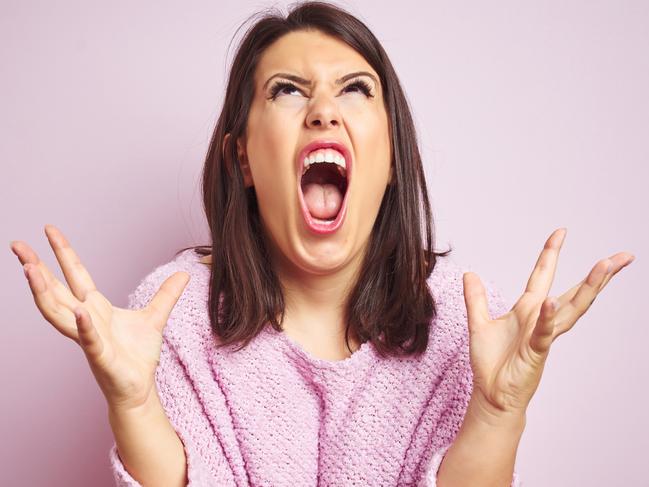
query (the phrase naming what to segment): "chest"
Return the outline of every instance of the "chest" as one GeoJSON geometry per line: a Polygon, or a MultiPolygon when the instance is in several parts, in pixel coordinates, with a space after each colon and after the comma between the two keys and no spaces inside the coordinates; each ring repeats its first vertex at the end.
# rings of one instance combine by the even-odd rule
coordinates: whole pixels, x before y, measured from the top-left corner
{"type": "Polygon", "coordinates": [[[236,364],[224,364],[214,369],[220,386],[230,407],[228,413],[252,482],[283,484],[283,475],[290,475],[298,485],[349,485],[353,481],[360,485],[401,485],[402,480],[415,475],[435,428],[437,410],[429,408],[431,391],[436,381],[428,375],[424,366],[415,362],[397,367],[386,364],[348,370],[339,369],[314,369],[303,363],[294,363],[279,351],[275,357],[266,353],[262,361],[252,348],[250,357],[239,356],[236,364]],[[282,465],[277,472],[269,470],[269,465],[282,465]]]}
{"type": "Polygon", "coordinates": [[[360,346],[357,340],[351,337],[347,343],[343,334],[338,335],[326,334],[317,335],[313,334],[306,335],[287,328],[283,332],[286,338],[296,347],[303,351],[311,358],[333,362],[341,361],[350,357],[360,346]]]}

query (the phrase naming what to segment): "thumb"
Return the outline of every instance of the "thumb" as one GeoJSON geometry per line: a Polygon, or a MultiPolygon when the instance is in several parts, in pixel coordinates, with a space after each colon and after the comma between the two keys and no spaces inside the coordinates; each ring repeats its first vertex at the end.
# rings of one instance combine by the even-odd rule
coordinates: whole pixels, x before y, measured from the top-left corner
{"type": "Polygon", "coordinates": [[[93,323],[90,315],[86,309],[82,307],[78,307],[74,309],[75,320],[78,332],[79,342],[87,357],[91,362],[95,362],[101,355],[104,348],[104,344],[93,323]]]}
{"type": "Polygon", "coordinates": [[[489,321],[490,317],[488,311],[488,307],[487,298],[484,286],[476,273],[466,271],[463,275],[464,298],[467,311],[468,320],[470,329],[477,324],[489,321]]]}
{"type": "Polygon", "coordinates": [[[161,332],[165,326],[169,316],[185,288],[190,279],[190,275],[186,272],[176,272],[166,279],[162,284],[149,303],[148,308],[151,309],[156,316],[155,325],[157,329],[161,332]]]}
{"type": "Polygon", "coordinates": [[[553,334],[555,325],[555,321],[559,304],[557,298],[547,297],[542,304],[540,312],[536,325],[530,338],[529,344],[532,350],[541,356],[547,354],[554,338],[553,334]]]}

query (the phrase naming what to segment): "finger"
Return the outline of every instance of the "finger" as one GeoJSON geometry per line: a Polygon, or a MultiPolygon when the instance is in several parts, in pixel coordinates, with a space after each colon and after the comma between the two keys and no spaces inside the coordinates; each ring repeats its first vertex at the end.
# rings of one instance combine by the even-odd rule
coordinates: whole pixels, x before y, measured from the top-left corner
{"type": "Polygon", "coordinates": [[[525,291],[541,295],[545,297],[549,293],[555,274],[559,253],[567,232],[567,228],[561,228],[554,231],[546,241],[528,281],[525,291]]]}
{"type": "Polygon", "coordinates": [[[44,263],[38,256],[25,242],[19,241],[11,241],[11,250],[16,255],[23,266],[28,263],[37,267],[48,288],[49,288],[57,302],[65,306],[71,310],[80,305],[80,302],[72,294],[69,289],[54,276],[44,263]]]}
{"type": "Polygon", "coordinates": [[[157,329],[161,332],[164,327],[173,308],[182,294],[186,285],[190,279],[190,275],[186,272],[176,272],[165,280],[152,298],[147,307],[154,313],[156,317],[154,322],[157,329]]]}
{"type": "Polygon", "coordinates": [[[529,347],[540,357],[544,357],[548,353],[554,337],[555,320],[559,306],[557,298],[547,297],[542,304],[538,320],[530,338],[529,347]]]}
{"type": "Polygon", "coordinates": [[[608,259],[602,259],[596,263],[578,289],[575,294],[565,305],[560,308],[559,318],[564,332],[571,328],[574,324],[588,309],[597,296],[607,275],[612,271],[612,261],[608,259]]]}
{"type": "Polygon", "coordinates": [[[97,360],[102,354],[104,347],[103,342],[92,322],[92,319],[87,310],[82,307],[77,307],[74,312],[77,330],[78,330],[79,342],[88,358],[93,361],[97,360]]]}
{"type": "MultiPolygon", "coordinates": [[[[622,269],[635,260],[635,256],[627,252],[619,252],[607,258],[613,262],[613,267],[611,272],[605,276],[603,283],[601,285],[600,290],[604,288],[613,276],[614,276],[622,269]]],[[[580,287],[586,279],[585,277],[583,280],[561,295],[558,299],[561,307],[573,299],[580,287]]]]}
{"type": "Polygon", "coordinates": [[[72,313],[65,306],[61,306],[54,297],[49,288],[38,267],[31,263],[27,263],[24,267],[24,271],[33,295],[34,300],[43,317],[55,327],[60,332],[73,340],[78,341],[78,335],[73,319],[72,313]]]}
{"type": "Polygon", "coordinates": [[[476,273],[466,271],[463,275],[463,285],[465,305],[466,305],[468,321],[470,325],[475,325],[479,323],[483,323],[490,320],[488,309],[488,302],[484,286],[476,273]]]}
{"type": "Polygon", "coordinates": [[[87,294],[97,289],[88,271],[82,264],[77,254],[72,248],[62,232],[52,225],[45,225],[45,230],[49,243],[53,250],[73,295],[81,301],[85,301],[87,294]]]}

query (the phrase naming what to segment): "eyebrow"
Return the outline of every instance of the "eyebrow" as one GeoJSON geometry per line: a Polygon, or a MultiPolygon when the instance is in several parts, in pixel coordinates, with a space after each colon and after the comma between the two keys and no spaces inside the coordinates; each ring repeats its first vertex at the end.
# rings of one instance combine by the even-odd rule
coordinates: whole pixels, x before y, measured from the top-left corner
{"type": "MultiPolygon", "coordinates": [[[[312,83],[306,79],[296,75],[288,73],[277,73],[273,75],[264,83],[263,87],[264,91],[269,82],[274,78],[281,77],[295,82],[302,85],[311,87],[312,83]]],[[[358,71],[347,74],[340,78],[335,81],[335,85],[339,85],[352,78],[360,76],[365,76],[369,77],[378,85],[377,79],[374,75],[369,72],[365,71],[358,71]]]]}

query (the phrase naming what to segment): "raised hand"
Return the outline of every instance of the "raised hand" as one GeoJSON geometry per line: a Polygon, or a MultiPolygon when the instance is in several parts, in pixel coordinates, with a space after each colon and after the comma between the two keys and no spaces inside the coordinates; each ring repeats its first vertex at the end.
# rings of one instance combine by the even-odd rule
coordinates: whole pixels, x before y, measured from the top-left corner
{"type": "Polygon", "coordinates": [[[554,278],[559,253],[566,235],[566,229],[558,229],[548,238],[529,279],[525,291],[510,310],[502,316],[492,320],[488,314],[487,299],[484,287],[475,273],[467,272],[463,277],[465,303],[467,308],[470,340],[470,357],[474,380],[473,394],[471,398],[473,411],[489,420],[506,414],[524,415],[528,404],[539,385],[545,362],[552,344],[557,337],[571,329],[575,323],[589,308],[599,293],[619,270],[631,263],[635,257],[627,252],[620,252],[597,262],[583,280],[557,298],[547,296],[554,278]]]}
{"type": "Polygon", "coordinates": [[[45,225],[45,232],[69,287],[59,281],[26,243],[19,241],[11,242],[11,249],[22,264],[36,305],[44,318],[62,334],[76,342],[83,350],[94,376],[110,407],[116,409],[130,409],[143,405],[155,390],[155,370],[160,356],[163,330],[171,312],[189,280],[187,272],[177,272],[166,279],[146,307],[140,310],[129,310],[113,306],[104,295],[97,290],[89,273],[62,233],[52,225],[45,225]]]}

